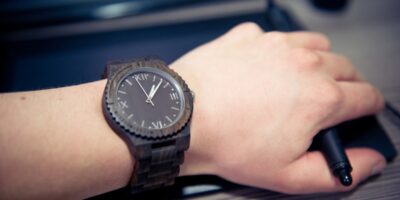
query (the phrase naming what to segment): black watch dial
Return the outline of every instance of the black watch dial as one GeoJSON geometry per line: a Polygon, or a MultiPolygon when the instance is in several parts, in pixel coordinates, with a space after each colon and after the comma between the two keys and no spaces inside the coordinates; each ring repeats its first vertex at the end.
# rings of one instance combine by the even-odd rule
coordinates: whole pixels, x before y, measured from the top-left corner
{"type": "Polygon", "coordinates": [[[174,125],[180,118],[184,110],[185,100],[182,89],[174,78],[167,73],[159,69],[147,67],[143,67],[136,71],[134,71],[121,79],[118,84],[115,91],[115,102],[121,117],[132,126],[150,130],[159,130],[167,128],[174,125]]]}

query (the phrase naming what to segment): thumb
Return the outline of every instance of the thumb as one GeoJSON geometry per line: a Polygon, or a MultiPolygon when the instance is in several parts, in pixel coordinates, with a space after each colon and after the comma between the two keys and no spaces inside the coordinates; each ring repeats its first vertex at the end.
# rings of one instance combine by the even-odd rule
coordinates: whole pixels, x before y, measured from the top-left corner
{"type": "Polygon", "coordinates": [[[304,193],[329,192],[346,191],[351,190],[361,182],[369,177],[380,173],[386,165],[386,161],[381,154],[374,150],[366,148],[353,148],[346,151],[353,169],[352,173],[353,180],[353,184],[348,187],[341,185],[340,181],[334,176],[330,170],[326,161],[321,152],[317,151],[312,152],[308,152],[292,163],[289,167],[285,169],[285,174],[288,176],[286,180],[290,180],[286,183],[290,185],[282,192],[299,194],[304,193]]]}

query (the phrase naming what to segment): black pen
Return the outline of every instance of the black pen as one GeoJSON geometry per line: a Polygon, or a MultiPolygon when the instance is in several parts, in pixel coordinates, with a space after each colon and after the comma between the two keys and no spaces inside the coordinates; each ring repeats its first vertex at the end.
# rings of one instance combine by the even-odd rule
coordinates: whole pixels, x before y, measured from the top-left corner
{"type": "Polygon", "coordinates": [[[346,186],[350,186],[352,183],[352,178],[351,174],[352,168],[350,163],[339,138],[337,132],[336,128],[333,127],[323,130],[317,134],[316,139],[320,149],[322,152],[334,176],[338,177],[342,185],[346,186]]]}

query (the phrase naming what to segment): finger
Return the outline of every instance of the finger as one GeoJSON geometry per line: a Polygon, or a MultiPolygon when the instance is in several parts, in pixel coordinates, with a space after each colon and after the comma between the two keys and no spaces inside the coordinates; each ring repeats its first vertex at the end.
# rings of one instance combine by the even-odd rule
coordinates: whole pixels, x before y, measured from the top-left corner
{"type": "Polygon", "coordinates": [[[280,42],[287,42],[291,47],[298,48],[304,48],[314,50],[325,51],[329,51],[331,45],[329,39],[324,35],[320,33],[302,31],[299,31],[295,32],[286,33],[274,32],[268,32],[265,36],[271,38],[271,40],[274,40],[280,42]]]}
{"type": "Polygon", "coordinates": [[[346,151],[353,169],[351,174],[353,178],[353,184],[348,187],[341,185],[340,181],[334,176],[330,170],[326,161],[321,152],[317,151],[312,152],[308,152],[290,165],[285,171],[288,177],[287,180],[290,180],[288,188],[285,188],[289,191],[282,191],[285,192],[299,194],[322,192],[328,192],[347,191],[352,189],[364,180],[371,176],[381,172],[386,165],[386,162],[383,156],[374,150],[366,148],[354,148],[346,151]]]}
{"type": "Polygon", "coordinates": [[[324,128],[332,126],[348,120],[355,119],[364,116],[370,115],[376,113],[382,109],[384,105],[384,100],[382,94],[374,87],[370,84],[366,82],[337,82],[337,83],[342,94],[342,97],[336,111],[333,113],[322,122],[322,128],[324,128]]]}
{"type": "Polygon", "coordinates": [[[359,72],[356,70],[346,57],[339,55],[327,52],[321,51],[315,51],[320,57],[322,63],[321,64],[321,69],[325,71],[327,73],[333,78],[337,81],[362,81],[363,79],[359,72]]]}
{"type": "Polygon", "coordinates": [[[331,45],[330,40],[324,35],[320,33],[312,32],[299,31],[297,32],[293,32],[289,33],[289,37],[291,42],[293,42],[294,46],[299,47],[307,48],[316,50],[325,51],[330,51],[331,45]]]}

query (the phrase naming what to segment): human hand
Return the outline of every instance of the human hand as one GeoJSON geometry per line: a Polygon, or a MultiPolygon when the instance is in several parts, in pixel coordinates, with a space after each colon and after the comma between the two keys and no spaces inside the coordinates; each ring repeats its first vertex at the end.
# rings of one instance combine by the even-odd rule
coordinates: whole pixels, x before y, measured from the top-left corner
{"type": "Polygon", "coordinates": [[[330,52],[330,44],[327,38],[321,34],[306,32],[283,33],[275,32],[264,33],[258,26],[252,23],[244,23],[234,28],[221,37],[186,54],[171,65],[186,81],[196,95],[191,129],[192,133],[191,146],[186,155],[186,160],[182,168],[181,175],[205,173],[218,175],[234,182],[269,189],[286,193],[305,193],[342,191],[349,190],[368,177],[381,171],[386,165],[385,159],[376,151],[364,148],[354,148],[346,151],[353,167],[354,186],[345,187],[333,176],[320,152],[307,152],[313,138],[320,130],[354,118],[378,112],[383,106],[383,96],[372,86],[361,78],[359,74],[345,57],[330,52]]]}

